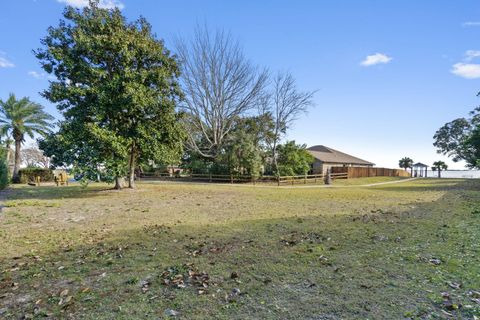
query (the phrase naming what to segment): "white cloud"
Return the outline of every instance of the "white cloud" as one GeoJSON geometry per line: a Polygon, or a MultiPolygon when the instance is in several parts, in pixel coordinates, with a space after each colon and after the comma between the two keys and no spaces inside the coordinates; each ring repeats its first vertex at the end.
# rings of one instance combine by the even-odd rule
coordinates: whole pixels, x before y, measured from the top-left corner
{"type": "Polygon", "coordinates": [[[42,72],[43,73],[39,73],[35,71],[29,71],[28,74],[29,75],[36,79],[42,79],[55,80],[55,77],[52,76],[42,72]]]}
{"type": "Polygon", "coordinates": [[[472,63],[472,60],[480,58],[480,50],[467,50],[464,57],[463,61],[457,63],[452,66],[451,73],[464,78],[469,79],[475,79],[480,78],[480,64],[476,63],[472,63]]]}
{"type": "Polygon", "coordinates": [[[470,22],[466,22],[462,23],[462,26],[465,27],[479,27],[480,25],[480,21],[468,21],[470,22]]]}
{"type": "Polygon", "coordinates": [[[457,63],[452,66],[451,72],[456,75],[467,79],[473,79],[480,78],[480,64],[464,63],[457,63]]]}
{"type": "Polygon", "coordinates": [[[360,64],[363,66],[371,66],[379,64],[385,64],[390,62],[393,58],[381,53],[374,53],[376,54],[368,55],[360,64]]]}
{"type": "Polygon", "coordinates": [[[11,68],[16,66],[12,63],[12,62],[7,59],[5,52],[1,51],[0,52],[0,68],[11,68]]]}
{"type": "Polygon", "coordinates": [[[40,79],[41,77],[42,76],[38,73],[34,71],[29,71],[28,74],[33,77],[37,79],[40,79]]]}
{"type": "MultiPolygon", "coordinates": [[[[99,5],[100,8],[111,9],[116,7],[121,10],[126,6],[119,0],[100,0],[99,5]]],[[[67,4],[68,5],[78,8],[82,8],[83,7],[88,6],[89,2],[88,0],[57,0],[58,2],[67,4]]]]}
{"type": "Polygon", "coordinates": [[[480,57],[480,51],[476,50],[467,50],[465,54],[466,58],[465,59],[466,61],[470,61],[476,58],[480,57]]]}

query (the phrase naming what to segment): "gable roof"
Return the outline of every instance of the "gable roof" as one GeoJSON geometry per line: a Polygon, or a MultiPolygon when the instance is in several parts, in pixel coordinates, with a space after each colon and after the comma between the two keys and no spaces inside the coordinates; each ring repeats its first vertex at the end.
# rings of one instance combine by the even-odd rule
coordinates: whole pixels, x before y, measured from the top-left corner
{"type": "Polygon", "coordinates": [[[307,148],[307,150],[312,156],[318,160],[327,163],[349,164],[364,165],[369,165],[373,166],[375,164],[359,158],[358,158],[336,150],[322,145],[318,145],[307,148]]]}
{"type": "Polygon", "coordinates": [[[413,164],[413,167],[423,167],[421,168],[429,167],[429,166],[420,162],[413,164]]]}

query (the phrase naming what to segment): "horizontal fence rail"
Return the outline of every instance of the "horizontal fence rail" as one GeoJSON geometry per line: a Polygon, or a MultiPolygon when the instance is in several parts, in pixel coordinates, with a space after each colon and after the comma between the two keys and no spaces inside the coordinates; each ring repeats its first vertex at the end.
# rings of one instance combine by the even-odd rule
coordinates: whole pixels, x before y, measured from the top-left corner
{"type": "MultiPolygon", "coordinates": [[[[254,184],[258,183],[282,185],[312,184],[321,183],[325,183],[325,174],[313,174],[289,176],[262,176],[236,175],[206,174],[182,174],[160,173],[156,172],[154,173],[141,173],[138,178],[145,179],[192,181],[226,183],[250,183],[254,184]]],[[[404,170],[397,169],[366,167],[331,167],[331,172],[330,176],[331,180],[370,177],[386,176],[395,177],[409,177],[410,173],[404,170]]]]}
{"type": "MultiPolygon", "coordinates": [[[[139,175],[139,179],[175,180],[211,182],[228,183],[267,183],[281,185],[289,185],[314,183],[324,183],[325,179],[325,175],[323,174],[305,175],[287,176],[258,176],[258,177],[246,175],[231,175],[209,174],[193,174],[177,176],[166,173],[159,174],[157,173],[143,173],[139,175]]],[[[332,173],[330,176],[332,180],[339,179],[347,179],[349,174],[341,172],[339,173],[332,173]]]]}
{"type": "Polygon", "coordinates": [[[142,172],[140,175],[140,178],[148,179],[149,178],[169,177],[173,177],[174,176],[169,173],[163,173],[149,172],[145,172],[147,173],[142,172]]]}

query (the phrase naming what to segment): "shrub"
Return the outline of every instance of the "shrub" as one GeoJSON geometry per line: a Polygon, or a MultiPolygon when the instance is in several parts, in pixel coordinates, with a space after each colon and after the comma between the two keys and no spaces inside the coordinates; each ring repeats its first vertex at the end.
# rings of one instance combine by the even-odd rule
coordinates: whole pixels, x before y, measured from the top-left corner
{"type": "Polygon", "coordinates": [[[30,181],[34,181],[35,177],[39,176],[41,182],[50,182],[54,180],[54,178],[53,171],[50,169],[31,167],[27,168],[24,168],[19,170],[19,175],[21,184],[22,183],[26,183],[30,181]]]}
{"type": "Polygon", "coordinates": [[[279,172],[280,176],[287,176],[302,175],[307,174],[310,169],[311,165],[314,161],[313,157],[306,149],[306,145],[298,145],[293,141],[288,141],[283,145],[278,145],[278,162],[279,172]]]}
{"type": "Polygon", "coordinates": [[[9,183],[9,176],[8,167],[6,161],[7,160],[3,157],[1,158],[0,159],[0,190],[1,190],[7,187],[9,183]]]}

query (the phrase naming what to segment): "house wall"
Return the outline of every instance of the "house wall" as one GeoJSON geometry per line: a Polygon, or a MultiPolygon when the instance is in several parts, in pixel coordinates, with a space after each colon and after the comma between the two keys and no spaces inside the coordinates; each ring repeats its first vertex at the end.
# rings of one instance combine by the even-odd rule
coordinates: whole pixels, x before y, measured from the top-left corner
{"type": "Polygon", "coordinates": [[[321,161],[317,160],[316,159],[312,165],[311,173],[314,174],[322,174],[323,172],[323,164],[321,161]]]}
{"type": "Polygon", "coordinates": [[[373,167],[370,165],[360,165],[347,163],[343,164],[335,163],[325,163],[317,159],[316,159],[314,163],[312,164],[312,168],[311,173],[314,174],[326,174],[326,173],[329,168],[336,167],[348,167],[352,166],[359,167],[373,167]]]}

